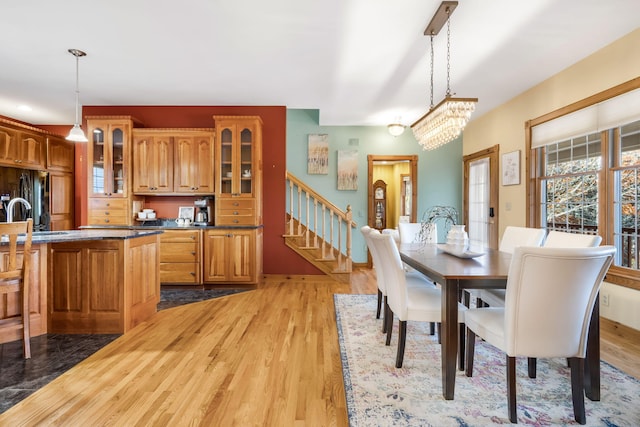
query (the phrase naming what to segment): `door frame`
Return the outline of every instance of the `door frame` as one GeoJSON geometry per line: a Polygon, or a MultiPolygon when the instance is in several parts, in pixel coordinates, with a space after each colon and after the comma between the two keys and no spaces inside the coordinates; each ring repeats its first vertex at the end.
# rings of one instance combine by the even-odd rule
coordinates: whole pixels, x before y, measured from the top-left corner
{"type": "Polygon", "coordinates": [[[489,158],[490,190],[490,198],[489,205],[493,210],[494,215],[489,228],[489,247],[493,249],[498,249],[499,213],[499,165],[498,161],[499,155],[499,143],[486,149],[467,155],[463,157],[464,171],[463,208],[464,219],[468,218],[469,214],[469,202],[468,198],[469,190],[469,169],[470,163],[485,157],[489,158]]]}

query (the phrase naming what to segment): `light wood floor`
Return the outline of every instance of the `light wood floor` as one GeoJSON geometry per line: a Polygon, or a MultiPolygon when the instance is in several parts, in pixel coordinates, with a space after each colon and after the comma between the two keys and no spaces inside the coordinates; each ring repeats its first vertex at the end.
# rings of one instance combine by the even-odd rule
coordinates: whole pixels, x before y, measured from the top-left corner
{"type": "MultiPolygon", "coordinates": [[[[167,426],[196,425],[219,426],[347,426],[348,422],[333,302],[333,293],[376,293],[374,274],[369,270],[361,270],[354,274],[351,285],[341,284],[326,278],[270,278],[257,290],[162,311],[149,321],[118,339],[0,416],[0,425],[145,426],[150,425],[167,426]]],[[[637,361],[640,351],[625,355],[624,344],[613,344],[627,361],[637,361]]]]}

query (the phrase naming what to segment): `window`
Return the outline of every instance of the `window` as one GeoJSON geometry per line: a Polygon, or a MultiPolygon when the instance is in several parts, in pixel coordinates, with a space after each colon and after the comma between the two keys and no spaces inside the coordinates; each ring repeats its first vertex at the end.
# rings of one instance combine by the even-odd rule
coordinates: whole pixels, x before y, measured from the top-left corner
{"type": "Polygon", "coordinates": [[[626,90],[620,90],[623,85],[593,96],[589,102],[580,102],[535,120],[528,122],[530,155],[530,179],[528,187],[530,204],[529,225],[538,227],[569,232],[600,235],[603,239],[602,244],[614,245],[617,250],[615,261],[607,276],[608,281],[640,290],[640,220],[637,215],[640,204],[640,112],[635,101],[629,105],[626,101],[639,95],[638,82],[631,81],[626,90]],[[579,136],[566,136],[572,133],[579,136]]]}

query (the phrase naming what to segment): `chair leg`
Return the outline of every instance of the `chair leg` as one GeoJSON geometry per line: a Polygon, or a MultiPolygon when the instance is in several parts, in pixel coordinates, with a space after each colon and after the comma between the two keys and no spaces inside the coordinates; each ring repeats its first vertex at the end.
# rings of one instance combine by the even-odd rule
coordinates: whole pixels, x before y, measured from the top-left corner
{"type": "Polygon", "coordinates": [[[23,351],[25,359],[31,359],[30,340],[30,320],[29,297],[29,290],[26,285],[23,290],[22,318],[23,334],[23,351]]]}
{"type": "Polygon", "coordinates": [[[404,354],[406,339],[406,331],[407,321],[399,321],[399,334],[397,351],[396,364],[396,368],[402,368],[404,354]]]}
{"type": "Polygon", "coordinates": [[[570,358],[571,374],[572,397],[574,412],[574,417],[577,422],[582,425],[586,424],[586,418],[584,400],[584,359],[580,358],[570,358]]]}
{"type": "Polygon", "coordinates": [[[377,304],[376,319],[380,319],[382,304],[382,298],[383,296],[381,290],[378,290],[377,295],[377,304]]]}
{"type": "Polygon", "coordinates": [[[434,322],[430,322],[430,335],[435,335],[435,324],[434,322]]]}
{"type": "Polygon", "coordinates": [[[511,423],[517,423],[516,391],[516,358],[506,355],[507,369],[507,382],[508,404],[509,420],[510,418],[511,423]]]}
{"type": "Polygon", "coordinates": [[[467,377],[472,377],[473,371],[475,342],[476,335],[471,329],[467,328],[466,337],[466,368],[465,373],[467,377]]]}
{"type": "Polygon", "coordinates": [[[465,330],[466,328],[464,323],[459,323],[459,331],[458,335],[459,341],[458,351],[459,363],[459,371],[463,371],[465,367],[464,365],[465,355],[465,330]]]}
{"type": "Polygon", "coordinates": [[[437,323],[437,327],[438,341],[439,344],[443,344],[441,342],[441,323],[437,323]]]}
{"type": "Polygon", "coordinates": [[[393,318],[394,316],[392,310],[387,306],[386,312],[385,312],[386,334],[386,340],[385,345],[388,346],[390,345],[392,335],[393,323],[393,318]]]}
{"type": "Polygon", "coordinates": [[[530,358],[532,357],[528,358],[528,374],[529,378],[536,378],[537,370],[537,359],[535,358],[530,358]]]}
{"type": "Polygon", "coordinates": [[[387,326],[387,321],[386,321],[389,309],[387,300],[387,296],[385,295],[383,299],[383,311],[382,332],[386,334],[387,326]]]}

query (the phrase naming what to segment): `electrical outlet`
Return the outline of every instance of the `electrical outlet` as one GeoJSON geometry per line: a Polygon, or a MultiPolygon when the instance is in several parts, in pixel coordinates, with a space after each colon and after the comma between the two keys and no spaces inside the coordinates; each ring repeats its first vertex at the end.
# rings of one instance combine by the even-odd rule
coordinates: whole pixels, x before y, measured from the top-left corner
{"type": "Polygon", "coordinates": [[[608,307],[609,305],[609,295],[608,293],[604,293],[602,294],[601,295],[601,304],[608,307]]]}

